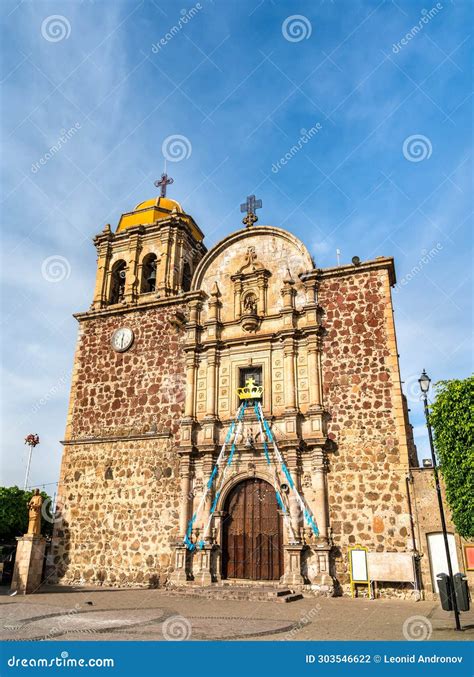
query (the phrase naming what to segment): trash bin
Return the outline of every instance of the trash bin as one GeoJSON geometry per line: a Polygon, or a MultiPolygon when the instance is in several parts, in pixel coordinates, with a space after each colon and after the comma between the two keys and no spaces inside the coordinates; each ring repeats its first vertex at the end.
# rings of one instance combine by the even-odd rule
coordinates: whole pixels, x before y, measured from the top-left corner
{"type": "Polygon", "coordinates": [[[448,575],[444,573],[437,574],[437,580],[441,604],[443,610],[449,611],[453,610],[452,597],[452,588],[450,579],[448,575]]]}
{"type": "Polygon", "coordinates": [[[467,578],[464,574],[460,573],[454,574],[454,587],[458,609],[460,611],[469,611],[470,606],[469,593],[467,578]]]}

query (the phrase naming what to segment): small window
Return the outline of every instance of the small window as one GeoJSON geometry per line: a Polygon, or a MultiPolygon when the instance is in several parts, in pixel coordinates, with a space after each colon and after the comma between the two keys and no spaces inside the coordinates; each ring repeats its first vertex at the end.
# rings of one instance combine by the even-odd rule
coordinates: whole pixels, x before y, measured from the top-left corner
{"type": "MultiPolygon", "coordinates": [[[[262,367],[248,366],[250,367],[239,368],[239,387],[243,387],[246,385],[246,381],[250,378],[254,379],[255,385],[263,386],[262,367]]],[[[263,406],[264,400],[263,396],[260,400],[263,406]]],[[[238,405],[242,403],[239,398],[238,400],[238,405]]]]}
{"type": "Polygon", "coordinates": [[[107,467],[105,473],[105,480],[113,480],[113,472],[111,467],[107,467]]]}
{"type": "Polygon", "coordinates": [[[248,379],[252,377],[256,384],[262,386],[262,367],[252,367],[239,368],[239,387],[244,387],[248,379]]]}

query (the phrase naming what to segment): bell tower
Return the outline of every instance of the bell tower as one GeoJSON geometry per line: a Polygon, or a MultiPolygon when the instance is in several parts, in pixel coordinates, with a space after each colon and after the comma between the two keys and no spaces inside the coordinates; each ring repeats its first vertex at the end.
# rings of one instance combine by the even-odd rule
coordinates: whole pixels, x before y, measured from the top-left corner
{"type": "Polygon", "coordinates": [[[196,294],[190,291],[193,273],[206,251],[201,230],[178,202],[166,197],[166,189],[172,180],[164,174],[158,184],[160,195],[137,205],[133,210],[123,214],[114,233],[108,224],[94,240],[98,256],[96,279],[91,308],[75,315],[79,325],[78,340],[75,355],[58,495],[62,518],[55,526],[53,545],[54,572],[51,579],[70,584],[86,583],[153,587],[160,584],[172,570],[170,539],[176,539],[178,532],[178,514],[176,508],[180,496],[179,459],[176,451],[180,443],[180,423],[185,407],[185,378],[184,324],[189,314],[189,302],[196,294]]]}
{"type": "Polygon", "coordinates": [[[166,186],[174,181],[164,173],[159,181],[154,184],[161,187],[161,196],[139,203],[133,210],[121,216],[116,232],[107,224],[102,232],[93,239],[98,255],[97,273],[92,308],[97,309],[126,304],[139,304],[157,298],[167,298],[189,290],[193,272],[206,251],[202,243],[204,235],[190,215],[186,214],[178,202],[166,197],[166,186]]]}

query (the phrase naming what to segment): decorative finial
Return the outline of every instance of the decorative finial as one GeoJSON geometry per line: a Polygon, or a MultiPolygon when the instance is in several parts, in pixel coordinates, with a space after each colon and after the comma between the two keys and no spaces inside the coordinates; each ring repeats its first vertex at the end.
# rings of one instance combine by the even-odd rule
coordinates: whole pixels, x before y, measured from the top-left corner
{"type": "Polygon", "coordinates": [[[262,199],[256,199],[255,195],[247,196],[246,203],[241,204],[240,209],[242,213],[248,212],[242,221],[247,227],[251,226],[259,220],[256,214],[256,210],[262,207],[262,199]]]}
{"type": "Polygon", "coordinates": [[[167,186],[173,183],[174,179],[170,177],[165,173],[163,173],[160,180],[156,180],[154,183],[155,186],[160,188],[161,190],[160,196],[165,198],[166,194],[166,190],[167,186]]]}
{"type": "Polygon", "coordinates": [[[210,295],[214,297],[218,297],[221,295],[220,292],[217,282],[218,281],[214,281],[210,293],[210,295]]]}

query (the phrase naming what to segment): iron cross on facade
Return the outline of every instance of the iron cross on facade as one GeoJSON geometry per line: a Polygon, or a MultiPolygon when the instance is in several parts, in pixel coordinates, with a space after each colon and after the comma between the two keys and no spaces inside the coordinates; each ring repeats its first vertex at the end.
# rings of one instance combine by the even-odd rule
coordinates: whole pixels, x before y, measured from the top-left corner
{"type": "Polygon", "coordinates": [[[240,209],[242,213],[247,212],[247,213],[242,222],[247,226],[251,226],[259,220],[256,214],[256,210],[262,207],[262,199],[256,199],[255,194],[247,197],[246,203],[241,204],[240,209]]]}
{"type": "Polygon", "coordinates": [[[163,173],[160,180],[156,180],[153,184],[157,187],[160,187],[161,191],[161,197],[165,197],[166,195],[166,191],[167,185],[173,184],[174,180],[174,179],[170,177],[165,173],[163,173]]]}

